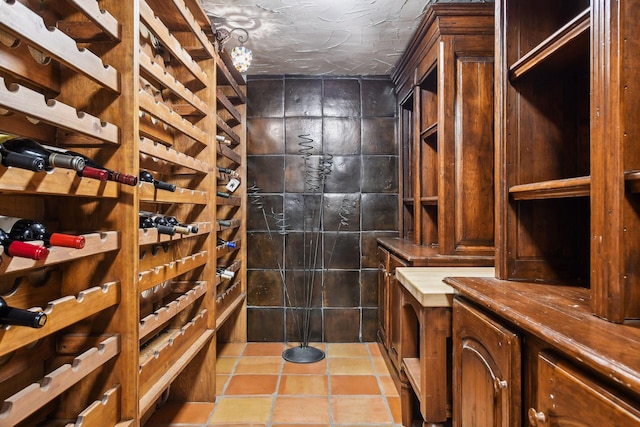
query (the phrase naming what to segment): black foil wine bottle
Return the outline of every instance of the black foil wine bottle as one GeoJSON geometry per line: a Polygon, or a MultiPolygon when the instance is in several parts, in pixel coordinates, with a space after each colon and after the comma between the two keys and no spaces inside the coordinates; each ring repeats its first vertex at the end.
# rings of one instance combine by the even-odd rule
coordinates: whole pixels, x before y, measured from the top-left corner
{"type": "Polygon", "coordinates": [[[169,225],[166,221],[161,218],[161,216],[148,215],[141,212],[139,215],[139,227],[145,229],[156,228],[160,234],[164,234],[172,236],[176,234],[176,230],[174,226],[169,225]]]}
{"type": "Polygon", "coordinates": [[[147,171],[141,170],[139,176],[140,180],[144,182],[152,183],[155,188],[172,192],[175,192],[176,186],[173,184],[167,182],[156,180],[151,173],[147,171]]]}
{"type": "Polygon", "coordinates": [[[14,325],[25,326],[33,328],[41,328],[46,324],[47,316],[43,311],[32,311],[9,306],[4,299],[0,297],[0,324],[5,325],[14,325]]]}
{"type": "Polygon", "coordinates": [[[33,139],[21,137],[18,137],[7,140],[2,144],[6,150],[12,152],[35,158],[41,158],[44,162],[44,169],[48,171],[52,170],[56,167],[81,171],[85,168],[85,160],[80,156],[54,152],[48,149],[44,146],[33,139]]]}
{"type": "Polygon", "coordinates": [[[45,164],[44,160],[40,158],[13,152],[6,149],[3,144],[0,144],[0,156],[2,165],[6,167],[15,167],[36,172],[40,172],[44,170],[45,164]]]}

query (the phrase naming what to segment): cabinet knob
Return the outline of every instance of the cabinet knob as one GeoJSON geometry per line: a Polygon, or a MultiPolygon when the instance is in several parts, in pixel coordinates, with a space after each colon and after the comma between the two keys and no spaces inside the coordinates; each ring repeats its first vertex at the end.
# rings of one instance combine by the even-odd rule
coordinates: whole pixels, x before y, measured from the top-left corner
{"type": "Polygon", "coordinates": [[[544,413],[545,412],[539,412],[534,408],[530,408],[528,411],[528,417],[530,425],[535,427],[541,424],[538,423],[546,423],[546,417],[544,413]]]}
{"type": "Polygon", "coordinates": [[[494,381],[494,389],[495,389],[497,393],[499,390],[503,390],[508,388],[508,383],[506,380],[502,380],[498,378],[495,378],[494,381]]]}

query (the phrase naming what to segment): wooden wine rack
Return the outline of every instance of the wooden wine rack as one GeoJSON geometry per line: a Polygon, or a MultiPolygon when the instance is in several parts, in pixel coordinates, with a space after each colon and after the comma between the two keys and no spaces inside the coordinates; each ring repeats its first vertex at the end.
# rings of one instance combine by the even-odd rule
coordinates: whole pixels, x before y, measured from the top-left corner
{"type": "Polygon", "coordinates": [[[56,0],[44,3],[0,1],[0,134],[17,135],[81,153],[112,170],[138,176],[140,171],[149,171],[155,179],[176,185],[175,192],[158,189],[147,181],[131,186],[82,178],[75,171],[58,168],[45,174],[0,165],[0,215],[40,220],[53,230],[84,236],[86,243],[83,249],[53,247],[44,261],[8,257],[0,248],[0,294],[10,306],[47,312],[45,327],[0,326],[0,426],[62,425],[71,426],[141,426],[164,400],[215,402],[215,352],[217,340],[246,341],[246,297],[245,198],[246,85],[241,75],[231,66],[229,55],[218,46],[208,18],[196,0],[140,0],[136,3],[111,0],[56,0]],[[138,227],[140,210],[175,216],[181,223],[197,225],[197,233],[170,236],[138,227]],[[230,181],[216,166],[235,169],[242,184],[228,200],[214,195],[230,181]],[[223,285],[214,268],[224,265],[236,272],[233,280],[223,285]],[[216,244],[217,235],[238,245],[233,249],[216,244]],[[223,135],[232,143],[220,145],[214,136],[223,135]],[[217,220],[229,220],[231,225],[221,225],[217,220]]]}

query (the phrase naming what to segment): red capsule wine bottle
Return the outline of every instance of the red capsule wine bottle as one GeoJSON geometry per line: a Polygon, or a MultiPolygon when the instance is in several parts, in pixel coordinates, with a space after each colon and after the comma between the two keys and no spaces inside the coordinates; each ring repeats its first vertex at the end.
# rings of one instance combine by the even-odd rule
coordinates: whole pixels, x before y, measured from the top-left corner
{"type": "Polygon", "coordinates": [[[46,247],[19,241],[12,239],[4,230],[0,228],[0,244],[4,249],[5,254],[12,257],[20,257],[29,258],[35,260],[42,260],[48,255],[49,251],[46,247]]]}
{"type": "Polygon", "coordinates": [[[140,180],[145,182],[152,183],[155,188],[172,192],[175,192],[176,188],[176,185],[167,182],[156,180],[151,173],[147,171],[141,170],[139,176],[140,180]]]}
{"type": "Polygon", "coordinates": [[[145,229],[156,228],[160,234],[164,234],[172,236],[176,233],[175,227],[169,225],[162,219],[152,215],[151,216],[140,213],[139,216],[139,227],[145,229]]]}
{"type": "Polygon", "coordinates": [[[43,171],[45,165],[44,160],[40,158],[13,152],[6,149],[3,144],[0,144],[0,157],[2,165],[6,167],[14,167],[37,172],[43,171]]]}
{"type": "Polygon", "coordinates": [[[47,320],[47,315],[41,311],[32,311],[9,306],[4,299],[0,297],[0,324],[7,325],[14,325],[25,326],[35,328],[40,328],[44,326],[47,320]]]}
{"type": "Polygon", "coordinates": [[[3,145],[6,150],[35,158],[41,158],[44,162],[44,169],[48,171],[52,170],[57,167],[79,171],[83,170],[85,166],[85,160],[79,156],[53,152],[48,149],[44,146],[33,139],[21,137],[17,137],[5,141],[3,145]]]}
{"type": "Polygon", "coordinates": [[[105,181],[106,180],[118,182],[127,185],[133,186],[137,185],[138,178],[133,175],[126,174],[108,169],[94,161],[94,160],[83,154],[57,147],[53,147],[47,146],[47,148],[53,151],[64,153],[68,155],[81,157],[85,163],[85,168],[77,173],[82,177],[93,178],[105,181]]]}
{"type": "Polygon", "coordinates": [[[24,242],[33,241],[43,241],[46,246],[55,246],[68,247],[78,249],[82,249],[85,245],[85,238],[82,236],[78,236],[60,233],[51,233],[47,232],[46,227],[41,222],[33,220],[9,217],[0,215],[0,228],[7,230],[9,237],[15,240],[24,242]]]}

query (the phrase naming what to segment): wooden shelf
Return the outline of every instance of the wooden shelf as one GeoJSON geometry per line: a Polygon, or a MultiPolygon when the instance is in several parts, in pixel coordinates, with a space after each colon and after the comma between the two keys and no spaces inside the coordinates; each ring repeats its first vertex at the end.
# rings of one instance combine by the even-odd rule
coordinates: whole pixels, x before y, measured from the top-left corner
{"type": "Polygon", "coordinates": [[[240,283],[238,283],[227,289],[223,294],[217,296],[216,301],[216,330],[219,330],[231,316],[231,315],[243,305],[247,295],[241,292],[242,287],[240,283]]]}
{"type": "Polygon", "coordinates": [[[234,196],[228,197],[228,198],[217,196],[216,199],[216,204],[220,206],[241,206],[242,204],[242,200],[240,197],[234,196]]]}
{"type": "Polygon", "coordinates": [[[93,425],[106,425],[118,427],[124,427],[131,424],[125,422],[119,423],[120,419],[118,416],[121,396],[122,394],[121,387],[118,385],[106,391],[100,400],[95,401],[78,415],[77,422],[71,425],[67,424],[64,427],[79,427],[93,425]]]}
{"type": "Polygon", "coordinates": [[[169,303],[145,317],[140,321],[139,338],[141,341],[162,326],[167,323],[181,312],[192,305],[196,300],[204,295],[207,291],[207,283],[203,281],[199,281],[194,283],[192,288],[169,303]]]}
{"type": "Polygon", "coordinates": [[[207,263],[207,251],[202,251],[162,265],[160,265],[150,270],[142,271],[139,274],[139,291],[142,292],[164,281],[173,279],[183,274],[207,263]]]}
{"type": "Polygon", "coordinates": [[[590,194],[590,177],[578,177],[559,180],[553,180],[536,183],[516,185],[509,188],[509,193],[513,200],[534,200],[558,198],[579,197],[588,197],[590,194]]]}
{"type": "Polygon", "coordinates": [[[78,49],[75,41],[57,28],[48,28],[41,17],[19,2],[5,2],[0,2],[0,26],[32,47],[55,59],[70,68],[93,80],[105,88],[115,92],[120,90],[119,84],[120,78],[116,69],[104,64],[100,58],[87,49],[78,49]]]}
{"type": "Polygon", "coordinates": [[[3,425],[15,425],[33,413],[47,404],[97,369],[105,364],[120,352],[120,341],[118,335],[105,339],[97,348],[92,348],[75,358],[72,363],[63,365],[44,377],[39,382],[35,383],[4,400],[0,413],[3,425]]]}
{"type": "Polygon", "coordinates": [[[216,257],[219,258],[239,250],[241,246],[241,240],[239,239],[229,241],[236,244],[236,248],[231,248],[226,245],[227,244],[218,245],[216,248],[216,257]]]}
{"type": "Polygon", "coordinates": [[[426,196],[424,197],[420,197],[420,204],[423,206],[431,205],[432,206],[437,206],[438,202],[438,196],[426,196]]]}
{"type": "Polygon", "coordinates": [[[206,115],[208,110],[208,106],[192,92],[188,89],[178,80],[170,74],[159,64],[151,59],[142,49],[139,54],[140,56],[140,70],[142,75],[147,78],[152,79],[169,89],[172,93],[189,104],[201,115],[206,115]]]}
{"type": "Polygon", "coordinates": [[[203,310],[192,320],[179,330],[175,331],[169,331],[152,342],[148,348],[142,350],[140,362],[140,405],[139,412],[142,416],[195,356],[209,341],[214,336],[214,331],[206,328],[207,311],[203,310]]]}
{"type": "Polygon", "coordinates": [[[525,74],[538,66],[545,65],[555,60],[565,63],[572,59],[576,54],[580,54],[585,51],[582,46],[586,47],[587,52],[590,38],[590,8],[587,8],[568,23],[538,45],[517,61],[510,68],[510,79],[515,80],[521,77],[525,74]]]}
{"type": "Polygon", "coordinates": [[[404,358],[402,362],[405,368],[405,372],[412,387],[417,396],[418,400],[422,402],[423,393],[421,389],[422,379],[421,381],[420,358],[404,358]]]}
{"type": "MultiPolygon", "coordinates": [[[[218,103],[222,105],[227,112],[229,117],[225,119],[225,123],[229,126],[232,127],[236,126],[242,122],[242,118],[241,115],[234,106],[232,102],[226,97],[222,89],[218,88],[216,94],[218,103]]],[[[221,116],[222,110],[217,113],[221,116]]]]}
{"type": "Polygon", "coordinates": [[[438,130],[438,123],[436,122],[429,126],[420,133],[421,140],[425,141],[432,136],[436,135],[438,130]]]}
{"type": "Polygon", "coordinates": [[[79,0],[69,0],[71,4],[79,10],[107,35],[114,40],[120,40],[120,31],[118,21],[107,11],[101,8],[97,1],[91,0],[87,1],[79,0]]]}
{"type": "Polygon", "coordinates": [[[2,167],[0,171],[0,189],[4,192],[13,192],[21,194],[50,195],[69,197],[118,198],[120,193],[119,184],[111,181],[103,182],[92,179],[79,177],[74,170],[56,168],[52,173],[42,172],[35,172],[11,167],[7,168],[2,167]]]}
{"type": "MultiPolygon", "coordinates": [[[[66,262],[70,262],[94,255],[117,250],[119,247],[119,234],[115,231],[109,231],[98,233],[84,234],[85,242],[84,248],[78,249],[63,247],[50,247],[48,256],[44,259],[38,261],[26,258],[18,257],[3,257],[3,261],[0,265],[0,274],[9,273],[32,269],[38,267],[44,267],[66,262]]],[[[0,247],[0,255],[4,255],[4,249],[0,247]]]]}
{"type": "MultiPolygon", "coordinates": [[[[236,145],[240,143],[240,137],[225,121],[222,117],[218,116],[216,119],[217,126],[220,131],[226,133],[229,137],[232,142],[236,145]]],[[[225,154],[220,152],[219,149],[218,153],[225,155],[225,154]]]]}
{"type": "MultiPolygon", "coordinates": [[[[246,104],[247,99],[238,82],[242,80],[242,77],[232,65],[231,57],[224,50],[216,58],[216,64],[218,72],[217,76],[218,78],[218,86],[229,86],[234,92],[240,103],[246,104]]],[[[230,97],[227,93],[228,98],[230,97]]]]}
{"type": "Polygon", "coordinates": [[[138,184],[140,195],[140,200],[143,202],[158,203],[175,203],[192,204],[207,205],[209,197],[207,192],[203,191],[186,189],[187,188],[176,188],[175,192],[156,189],[152,183],[142,182],[138,184]]]}
{"type": "Polygon", "coordinates": [[[202,129],[199,128],[178,114],[172,111],[170,107],[163,103],[156,101],[153,96],[143,90],[139,92],[140,109],[148,113],[187,136],[207,146],[207,136],[202,129]]]}
{"type": "Polygon", "coordinates": [[[631,170],[625,172],[624,177],[626,183],[628,187],[632,193],[640,193],[640,170],[631,170]]]}
{"type": "Polygon", "coordinates": [[[171,32],[157,16],[145,0],[140,0],[140,16],[141,20],[156,37],[161,41],[163,45],[185,68],[194,77],[204,86],[209,86],[209,79],[206,74],[181,45],[179,41],[171,34],[171,32]]]}
{"type": "Polygon", "coordinates": [[[230,219],[231,224],[228,226],[220,225],[218,222],[217,226],[216,231],[222,231],[235,229],[240,227],[242,222],[238,219],[230,219]]]}
{"type": "Polygon", "coordinates": [[[227,146],[219,144],[217,144],[217,149],[216,149],[218,154],[228,159],[237,164],[241,164],[242,163],[242,159],[241,155],[235,152],[230,148],[227,146]]]}
{"type": "MultiPolygon", "coordinates": [[[[213,58],[215,55],[214,48],[203,31],[192,11],[183,0],[172,0],[168,1],[158,0],[150,0],[148,3],[163,23],[174,32],[188,32],[195,35],[199,43],[198,51],[202,52],[198,57],[207,58],[213,58]]],[[[200,14],[204,13],[201,6],[191,3],[191,6],[199,9],[200,14]]],[[[191,46],[189,49],[194,50],[191,46]]]]}
{"type": "Polygon", "coordinates": [[[145,157],[149,157],[148,161],[156,163],[162,162],[165,164],[152,169],[156,170],[164,168],[166,165],[179,166],[195,172],[206,173],[213,171],[212,166],[203,161],[187,155],[169,147],[145,137],[141,137],[139,147],[140,145],[141,160],[145,157]]]}
{"type": "MultiPolygon", "coordinates": [[[[0,107],[15,112],[25,115],[31,121],[40,121],[68,131],[82,134],[91,138],[114,144],[118,144],[118,129],[115,125],[104,122],[98,118],[77,110],[70,106],[53,99],[47,99],[40,93],[15,83],[7,84],[4,78],[0,76],[0,107]]],[[[13,4],[20,4],[18,1],[13,4]]]]}

